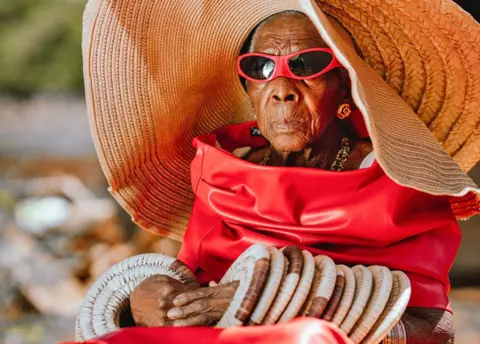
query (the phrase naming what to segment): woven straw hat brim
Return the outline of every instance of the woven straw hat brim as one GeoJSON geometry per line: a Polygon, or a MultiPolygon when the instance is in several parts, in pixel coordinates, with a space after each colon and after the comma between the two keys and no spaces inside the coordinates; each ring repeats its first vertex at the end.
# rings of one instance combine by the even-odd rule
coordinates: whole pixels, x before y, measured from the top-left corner
{"type": "Polygon", "coordinates": [[[282,253],[277,249],[273,247],[269,247],[270,255],[270,270],[268,276],[268,278],[261,296],[252,315],[250,316],[249,325],[260,325],[271,306],[276,296],[284,275],[285,265],[285,259],[282,253]]]}
{"type": "Polygon", "coordinates": [[[166,275],[185,283],[195,283],[195,276],[183,263],[175,259],[162,254],[144,254],[129,258],[114,265],[103,274],[99,278],[90,288],[82,304],[77,318],[75,335],[77,341],[89,340],[120,329],[119,322],[122,310],[126,308],[128,304],[130,296],[135,288],[143,281],[151,276],[159,274],[166,275]]]}
{"type": "Polygon", "coordinates": [[[235,326],[240,326],[245,324],[253,310],[253,306],[256,305],[266,282],[269,270],[270,254],[268,247],[261,244],[254,244],[241,254],[230,267],[219,283],[224,284],[239,280],[239,285],[229,306],[223,316],[215,327],[223,328],[235,326]]]}
{"type": "Polygon", "coordinates": [[[393,282],[391,294],[383,312],[368,335],[362,342],[366,344],[379,344],[383,339],[401,318],[407,307],[411,294],[411,289],[410,282],[406,274],[400,271],[392,271],[393,282]]]}
{"type": "Polygon", "coordinates": [[[353,328],[349,337],[356,343],[360,343],[371,330],[381,315],[389,299],[392,288],[392,274],[388,268],[383,266],[371,266],[367,268],[372,272],[373,280],[373,286],[370,298],[360,318],[353,328]]]}
{"type": "Polygon", "coordinates": [[[451,0],[318,0],[318,4],[309,0],[237,0],[158,1],[142,0],[90,0],[85,11],[83,49],[86,96],[92,134],[102,167],[107,177],[112,194],[142,227],[175,239],[182,238],[189,216],[193,197],[189,177],[189,163],[195,154],[190,141],[194,136],[211,132],[221,126],[251,119],[251,106],[236,72],[236,58],[247,36],[260,21],[277,12],[295,10],[307,14],[350,75],[354,101],[363,114],[379,163],[390,178],[402,185],[433,194],[460,196],[479,189],[465,174],[480,158],[480,45],[480,31],[478,23],[451,0]],[[363,58],[359,57],[343,33],[340,24],[349,31],[363,58]],[[438,141],[457,163],[444,151],[438,141]],[[332,21],[325,13],[337,19],[332,21]]]}

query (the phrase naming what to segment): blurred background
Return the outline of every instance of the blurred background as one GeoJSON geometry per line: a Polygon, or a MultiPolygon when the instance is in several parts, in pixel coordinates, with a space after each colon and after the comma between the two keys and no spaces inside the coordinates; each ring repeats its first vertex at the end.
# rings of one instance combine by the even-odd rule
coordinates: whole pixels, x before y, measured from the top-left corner
{"type": "MultiPolygon", "coordinates": [[[[52,343],[73,338],[74,319],[87,288],[100,274],[113,264],[127,257],[144,252],[160,252],[175,256],[180,244],[159,238],[137,228],[107,192],[107,185],[96,158],[89,132],[83,93],[81,50],[81,19],[86,0],[0,0],[0,343],[11,344],[52,343]]],[[[457,343],[480,343],[480,216],[461,223],[464,235],[461,249],[451,272],[451,277],[454,288],[451,295],[457,329],[457,343]]],[[[456,1],[479,20],[479,0],[456,1]]],[[[480,165],[470,174],[480,184],[480,165]]]]}

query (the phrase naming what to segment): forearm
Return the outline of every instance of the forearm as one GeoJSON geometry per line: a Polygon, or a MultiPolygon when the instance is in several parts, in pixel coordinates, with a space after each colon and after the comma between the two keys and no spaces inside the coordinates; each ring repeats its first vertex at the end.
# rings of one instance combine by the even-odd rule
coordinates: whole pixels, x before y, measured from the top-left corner
{"type": "Polygon", "coordinates": [[[454,333],[453,318],[451,313],[447,311],[423,308],[408,308],[404,315],[402,316],[401,323],[397,324],[395,328],[388,335],[383,342],[385,344],[449,344],[454,343],[454,333]]]}

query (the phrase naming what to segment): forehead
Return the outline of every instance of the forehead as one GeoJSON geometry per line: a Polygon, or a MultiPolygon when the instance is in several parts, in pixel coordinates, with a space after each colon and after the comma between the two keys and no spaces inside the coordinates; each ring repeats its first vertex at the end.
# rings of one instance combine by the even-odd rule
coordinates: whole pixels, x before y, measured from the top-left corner
{"type": "Polygon", "coordinates": [[[312,22],[304,14],[294,14],[284,15],[280,14],[268,19],[258,27],[252,39],[251,47],[251,51],[256,52],[271,52],[275,51],[280,52],[285,49],[293,50],[298,50],[319,47],[328,47],[321,37],[318,31],[312,22]]]}

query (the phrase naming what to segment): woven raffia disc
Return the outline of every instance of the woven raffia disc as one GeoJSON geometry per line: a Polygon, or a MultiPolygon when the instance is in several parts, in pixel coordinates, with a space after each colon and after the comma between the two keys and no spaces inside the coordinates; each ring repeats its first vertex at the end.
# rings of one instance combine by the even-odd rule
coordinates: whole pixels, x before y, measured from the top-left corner
{"type": "Polygon", "coordinates": [[[252,119],[251,104],[236,72],[236,58],[253,28],[270,15],[287,10],[301,11],[308,16],[350,75],[353,101],[363,113],[374,147],[377,160],[388,176],[399,184],[432,194],[463,195],[471,188],[478,191],[478,187],[462,170],[469,171],[480,158],[480,28],[476,21],[451,0],[241,0],[207,0],[184,2],[176,0],[89,0],[84,16],[83,55],[87,105],[95,147],[113,195],[139,225],[152,231],[181,240],[190,215],[193,196],[190,181],[190,163],[195,154],[191,141],[193,137],[209,133],[222,126],[252,119]],[[339,27],[344,27],[350,34],[345,35],[339,27]],[[350,35],[360,54],[350,43],[350,35]],[[455,157],[460,167],[448,155],[455,157]],[[338,24],[325,13],[338,20],[338,24]],[[448,153],[442,150],[439,141],[448,153]]]}
{"type": "Polygon", "coordinates": [[[294,293],[300,279],[304,259],[302,251],[298,248],[294,246],[286,246],[282,251],[287,261],[286,268],[286,272],[283,277],[281,285],[273,303],[266,316],[263,322],[264,325],[268,325],[276,323],[288,305],[294,293]]]}
{"type": "Polygon", "coordinates": [[[270,269],[267,281],[261,296],[255,309],[250,318],[249,325],[260,325],[273,302],[280,286],[284,274],[285,264],[285,259],[282,253],[277,249],[273,247],[269,247],[270,257],[270,269]]]}
{"type": "Polygon", "coordinates": [[[336,267],[343,271],[345,280],[345,288],[337,310],[333,317],[332,322],[338,326],[340,326],[343,321],[347,315],[353,302],[354,297],[356,288],[356,283],[354,274],[350,268],[344,265],[339,265],[336,267]]]}
{"type": "Polygon", "coordinates": [[[261,244],[254,244],[241,254],[237,260],[232,264],[220,282],[220,284],[224,284],[239,280],[239,285],[233,298],[227,310],[216,326],[222,328],[243,325],[248,319],[261,295],[262,290],[266,282],[269,270],[270,254],[268,247],[261,244]]]}
{"type": "Polygon", "coordinates": [[[154,275],[166,275],[171,277],[184,283],[191,283],[195,282],[195,276],[183,263],[173,258],[160,254],[144,254],[129,258],[116,264],[106,271],[90,288],[81,306],[76,325],[76,340],[80,341],[87,340],[115,331],[119,329],[119,318],[122,310],[127,306],[129,298],[134,289],[144,280],[154,275]]]}
{"type": "Polygon", "coordinates": [[[292,319],[297,316],[308,296],[312,286],[312,283],[316,268],[314,259],[311,253],[304,250],[303,252],[304,262],[301,276],[299,282],[295,291],[287,307],[278,321],[278,323],[283,323],[288,321],[292,319]]]}
{"type": "Polygon", "coordinates": [[[410,282],[406,274],[400,271],[392,271],[392,290],[390,296],[383,312],[367,336],[362,343],[367,344],[378,344],[396,324],[401,318],[407,307],[411,294],[411,289],[410,282]]]}
{"type": "Polygon", "coordinates": [[[371,271],[364,266],[358,265],[354,267],[353,266],[352,270],[354,274],[356,283],[356,289],[353,301],[348,313],[341,325],[340,328],[345,334],[349,334],[356,323],[360,318],[364,311],[372,291],[373,279],[371,271]]]}
{"type": "Polygon", "coordinates": [[[389,298],[392,288],[392,275],[389,269],[383,266],[371,266],[368,268],[371,272],[373,277],[373,289],[369,300],[360,318],[356,323],[349,336],[355,343],[360,343],[363,339],[370,331],[381,315],[389,298]]]}
{"type": "Polygon", "coordinates": [[[318,318],[322,315],[333,293],[336,277],[336,268],[333,260],[326,256],[321,255],[315,257],[316,269],[312,288],[303,309],[302,314],[305,315],[318,318]]]}
{"type": "Polygon", "coordinates": [[[345,273],[341,268],[337,266],[336,269],[336,276],[335,287],[332,296],[329,301],[326,309],[323,315],[322,314],[322,319],[327,321],[331,321],[338,308],[345,289],[345,273]]]}

